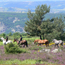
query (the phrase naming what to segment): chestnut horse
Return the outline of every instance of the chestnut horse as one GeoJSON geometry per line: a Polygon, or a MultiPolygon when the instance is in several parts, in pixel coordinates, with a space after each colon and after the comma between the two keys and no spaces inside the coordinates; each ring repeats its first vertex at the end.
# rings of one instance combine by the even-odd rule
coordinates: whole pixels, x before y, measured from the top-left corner
{"type": "Polygon", "coordinates": [[[25,44],[27,48],[28,46],[28,44],[26,40],[23,40],[19,42],[20,41],[16,39],[15,38],[13,42],[15,42],[16,41],[18,45],[21,44],[19,45],[24,45],[25,48],[25,44]]]}
{"type": "Polygon", "coordinates": [[[47,46],[45,47],[49,46],[49,41],[45,39],[43,40],[39,40],[38,42],[38,46],[44,44],[47,46]]]}
{"type": "Polygon", "coordinates": [[[40,39],[36,39],[35,41],[34,39],[34,45],[36,42],[37,44],[40,39]]]}

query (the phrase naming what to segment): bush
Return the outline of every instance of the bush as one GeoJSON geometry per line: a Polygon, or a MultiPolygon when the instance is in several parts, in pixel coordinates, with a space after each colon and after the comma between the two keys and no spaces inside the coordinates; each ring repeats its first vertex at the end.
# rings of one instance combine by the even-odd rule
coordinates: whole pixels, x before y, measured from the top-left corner
{"type": "Polygon", "coordinates": [[[21,49],[18,45],[14,45],[13,43],[8,43],[10,44],[5,45],[5,53],[25,53],[28,52],[24,49],[21,49]]]}
{"type": "Polygon", "coordinates": [[[0,41],[2,42],[1,38],[0,41]]]}

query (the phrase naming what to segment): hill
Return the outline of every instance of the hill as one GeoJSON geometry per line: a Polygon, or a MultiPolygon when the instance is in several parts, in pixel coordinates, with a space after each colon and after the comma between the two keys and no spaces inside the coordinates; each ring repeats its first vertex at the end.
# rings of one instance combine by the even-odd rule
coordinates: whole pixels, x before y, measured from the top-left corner
{"type": "MultiPolygon", "coordinates": [[[[2,33],[6,33],[13,32],[11,33],[17,32],[21,32],[19,33],[26,32],[24,30],[25,22],[28,20],[27,13],[20,13],[6,12],[0,12],[0,34],[2,33]]],[[[45,15],[45,19],[50,19],[54,17],[58,17],[62,15],[63,16],[65,16],[65,14],[63,13],[54,13],[56,14],[52,13],[47,14],[45,15]]]]}
{"type": "Polygon", "coordinates": [[[23,29],[25,25],[25,21],[26,22],[28,18],[27,19],[27,14],[25,13],[11,13],[5,12],[7,13],[3,12],[0,12],[0,35],[2,33],[6,33],[13,32],[11,33],[18,32],[24,32],[24,29],[23,29]]]}

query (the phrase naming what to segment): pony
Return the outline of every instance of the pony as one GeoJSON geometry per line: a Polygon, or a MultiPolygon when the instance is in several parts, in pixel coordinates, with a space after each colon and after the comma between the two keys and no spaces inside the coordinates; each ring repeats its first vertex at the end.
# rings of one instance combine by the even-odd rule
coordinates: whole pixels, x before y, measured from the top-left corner
{"type": "Polygon", "coordinates": [[[6,43],[6,41],[2,36],[0,39],[2,40],[4,45],[9,44],[7,43],[12,43],[11,39],[10,41],[9,39],[6,43]]]}
{"type": "Polygon", "coordinates": [[[39,40],[38,42],[38,46],[44,44],[47,46],[45,47],[49,46],[49,41],[45,39],[43,40],[39,40]]]}
{"type": "Polygon", "coordinates": [[[27,48],[28,46],[28,44],[26,40],[23,40],[19,42],[20,41],[16,39],[15,38],[13,42],[15,42],[16,41],[18,45],[21,44],[19,45],[24,45],[25,48],[25,44],[27,48]]]}
{"type": "Polygon", "coordinates": [[[57,46],[58,48],[60,44],[61,45],[63,46],[63,41],[61,40],[53,39],[54,44],[55,42],[55,48],[57,46]]]}

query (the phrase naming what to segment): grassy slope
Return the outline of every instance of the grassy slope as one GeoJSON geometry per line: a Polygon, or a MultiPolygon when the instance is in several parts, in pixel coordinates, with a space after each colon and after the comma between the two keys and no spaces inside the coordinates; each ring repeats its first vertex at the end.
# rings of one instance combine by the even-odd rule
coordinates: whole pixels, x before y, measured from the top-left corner
{"type": "MultiPolygon", "coordinates": [[[[29,59],[22,61],[21,61],[17,59],[10,60],[12,59],[8,60],[5,60],[7,61],[1,60],[0,59],[0,64],[34,64],[39,63],[39,61],[32,59],[34,60],[30,59],[29,59]]],[[[35,39],[39,39],[39,37],[33,37],[29,38],[23,38],[28,41],[28,42],[30,45],[32,41],[33,42],[35,39]]],[[[45,62],[46,61],[42,62],[41,60],[40,64],[43,64],[41,63],[51,65],[54,63],[45,62]]],[[[1,43],[0,41],[0,46],[3,45],[2,41],[1,43]]],[[[55,43],[51,43],[50,45],[54,44],[55,43]]],[[[15,41],[14,44],[17,44],[15,41]]],[[[13,40],[12,39],[12,41],[13,41],[13,40]]],[[[65,43],[64,42],[64,44],[65,44],[65,43]]],[[[34,47],[33,46],[33,48],[34,48],[34,47]]],[[[31,47],[31,49],[32,49],[32,48],[31,47]]],[[[54,64],[54,65],[55,65],[56,64],[54,64]]]]}

